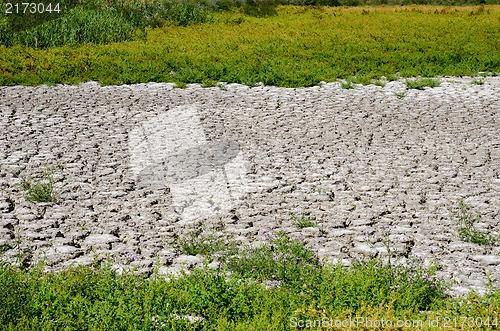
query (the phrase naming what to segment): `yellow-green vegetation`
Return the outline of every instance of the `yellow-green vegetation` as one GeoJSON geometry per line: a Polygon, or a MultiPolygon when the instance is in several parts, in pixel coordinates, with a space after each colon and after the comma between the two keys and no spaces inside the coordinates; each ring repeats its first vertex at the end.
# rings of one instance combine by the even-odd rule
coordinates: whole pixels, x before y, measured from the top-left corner
{"type": "Polygon", "coordinates": [[[0,85],[72,84],[93,80],[105,84],[137,83],[150,81],[188,83],[233,82],[253,85],[259,82],[269,85],[294,87],[315,85],[321,82],[348,78],[349,86],[353,83],[371,83],[383,76],[389,80],[401,77],[430,77],[444,75],[475,75],[479,72],[500,73],[500,5],[489,5],[478,7],[455,7],[419,6],[339,8],[335,7],[277,6],[274,15],[259,17],[247,15],[242,11],[214,12],[211,21],[187,26],[166,25],[153,29],[147,28],[147,39],[101,45],[91,45],[56,47],[42,50],[17,46],[8,47],[0,46],[0,85]]]}
{"type": "Polygon", "coordinates": [[[500,321],[500,292],[491,288],[482,296],[473,293],[464,298],[452,298],[446,294],[446,284],[434,276],[437,266],[425,267],[418,258],[410,261],[406,266],[374,260],[356,262],[349,268],[337,263],[323,263],[311,247],[282,233],[274,235],[270,235],[267,243],[257,248],[243,248],[235,255],[222,256],[220,268],[199,270],[168,280],[155,272],[150,277],[134,275],[130,273],[118,274],[106,263],[96,262],[94,266],[72,268],[56,273],[44,273],[41,266],[28,270],[0,263],[0,324],[3,330],[266,330],[290,330],[299,329],[322,330],[330,329],[345,330],[496,330],[500,321]]]}

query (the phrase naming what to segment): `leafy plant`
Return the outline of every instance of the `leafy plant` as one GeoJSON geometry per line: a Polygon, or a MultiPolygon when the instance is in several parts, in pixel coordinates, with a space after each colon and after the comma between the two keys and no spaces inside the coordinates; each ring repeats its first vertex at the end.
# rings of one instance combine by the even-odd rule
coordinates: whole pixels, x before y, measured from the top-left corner
{"type": "Polygon", "coordinates": [[[460,238],[465,241],[481,245],[494,245],[500,241],[498,237],[484,232],[479,230],[474,227],[474,224],[480,221],[481,216],[480,213],[472,213],[472,206],[466,204],[462,201],[459,202],[458,211],[453,212],[456,218],[456,222],[460,228],[458,230],[460,238]]]}

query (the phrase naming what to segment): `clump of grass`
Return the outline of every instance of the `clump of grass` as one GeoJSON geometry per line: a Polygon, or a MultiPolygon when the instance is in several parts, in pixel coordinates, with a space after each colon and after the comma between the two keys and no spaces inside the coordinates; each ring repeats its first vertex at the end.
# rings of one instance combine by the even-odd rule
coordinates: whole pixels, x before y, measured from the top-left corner
{"type": "Polygon", "coordinates": [[[40,179],[27,178],[23,179],[21,183],[21,187],[25,194],[26,199],[30,201],[39,203],[46,202],[54,202],[56,199],[56,193],[54,187],[54,181],[53,174],[50,170],[45,170],[41,175],[40,179]]]}
{"type": "Polygon", "coordinates": [[[344,89],[354,89],[355,87],[354,81],[351,79],[348,79],[341,81],[341,88],[344,89]]]}
{"type": "Polygon", "coordinates": [[[294,214],[292,214],[292,225],[300,229],[310,227],[317,227],[317,223],[311,219],[311,217],[307,215],[303,214],[300,216],[298,216],[294,214]]]}
{"type": "Polygon", "coordinates": [[[184,89],[187,88],[187,83],[183,82],[176,82],[174,86],[174,88],[184,89]]]}
{"type": "Polygon", "coordinates": [[[395,94],[398,99],[402,99],[406,96],[406,92],[399,92],[395,93],[395,94]]]}
{"type": "Polygon", "coordinates": [[[426,87],[431,87],[431,88],[440,86],[440,81],[436,79],[430,78],[419,78],[415,79],[412,79],[406,80],[405,85],[406,83],[407,88],[412,89],[417,89],[422,90],[426,87]]]}
{"type": "Polygon", "coordinates": [[[483,85],[485,83],[484,78],[480,78],[482,79],[476,79],[472,81],[472,84],[479,85],[483,85]]]}
{"type": "Polygon", "coordinates": [[[219,85],[218,84],[215,80],[207,79],[202,82],[201,87],[207,88],[211,87],[215,87],[219,85]]]}
{"type": "Polygon", "coordinates": [[[214,228],[210,228],[201,223],[197,223],[194,228],[181,235],[177,235],[174,239],[174,247],[183,254],[192,255],[202,255],[210,258],[217,254],[229,254],[235,250],[235,243],[222,236],[221,232],[223,228],[221,225],[214,228]]]}
{"type": "Polygon", "coordinates": [[[458,230],[460,238],[465,241],[481,245],[494,245],[500,241],[500,239],[496,236],[486,233],[475,228],[474,224],[480,221],[481,217],[480,213],[474,213],[472,210],[472,206],[466,204],[462,201],[459,202],[458,211],[454,211],[455,220],[459,227],[458,230]]]}

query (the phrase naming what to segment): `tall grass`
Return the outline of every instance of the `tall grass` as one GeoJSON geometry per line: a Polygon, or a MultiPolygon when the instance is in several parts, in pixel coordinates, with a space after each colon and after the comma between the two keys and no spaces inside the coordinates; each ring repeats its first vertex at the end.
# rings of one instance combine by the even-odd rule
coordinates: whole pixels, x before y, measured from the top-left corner
{"type": "Polygon", "coordinates": [[[3,10],[0,14],[0,45],[10,46],[19,45],[35,48],[48,48],[68,45],[73,46],[83,44],[104,44],[144,38],[146,33],[146,27],[156,27],[166,24],[185,26],[196,23],[205,22],[209,19],[209,12],[207,8],[189,0],[172,1],[164,0],[159,0],[152,2],[106,0],[78,1],[75,8],[65,7],[60,14],[53,14],[51,21],[41,18],[37,24],[27,20],[31,15],[16,15],[17,25],[12,20],[15,16],[5,14],[3,10]]]}

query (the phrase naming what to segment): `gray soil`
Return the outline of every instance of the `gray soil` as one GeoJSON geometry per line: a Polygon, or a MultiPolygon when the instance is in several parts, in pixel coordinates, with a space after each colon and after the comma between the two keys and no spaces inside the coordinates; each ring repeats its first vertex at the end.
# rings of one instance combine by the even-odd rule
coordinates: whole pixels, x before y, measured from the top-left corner
{"type": "Polygon", "coordinates": [[[453,212],[461,199],[482,215],[475,228],[493,235],[500,235],[499,199],[500,129],[500,78],[488,77],[482,85],[471,84],[472,79],[446,78],[440,87],[409,91],[403,82],[392,82],[384,86],[357,86],[353,89],[342,89],[337,82],[314,87],[292,89],[260,86],[252,88],[235,84],[209,88],[192,85],[185,89],[174,88],[172,84],[147,84],[102,87],[94,82],[76,86],[0,87],[0,259],[29,266],[43,260],[50,271],[107,258],[119,269],[136,268],[138,272],[151,272],[159,260],[159,271],[166,274],[201,265],[201,256],[187,256],[175,247],[177,240],[200,228],[226,235],[243,244],[258,244],[280,229],[313,245],[321,257],[347,264],[358,258],[387,257],[388,249],[401,261],[415,258],[442,266],[437,275],[452,282],[452,294],[485,289],[489,276],[495,286],[500,287],[500,246],[482,245],[461,241],[453,212]],[[21,187],[22,179],[36,178],[45,169],[52,170],[57,196],[55,202],[39,203],[28,201],[21,187]],[[300,228],[296,220],[305,214],[316,226],[300,228]]]}

